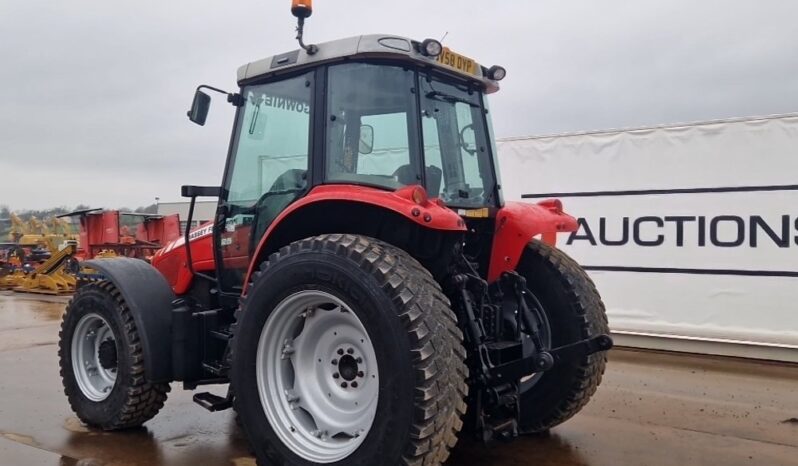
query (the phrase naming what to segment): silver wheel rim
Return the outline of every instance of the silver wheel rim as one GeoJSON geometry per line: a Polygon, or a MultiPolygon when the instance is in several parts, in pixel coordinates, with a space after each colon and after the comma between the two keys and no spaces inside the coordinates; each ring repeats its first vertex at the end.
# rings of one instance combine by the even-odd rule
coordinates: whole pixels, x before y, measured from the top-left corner
{"type": "Polygon", "coordinates": [[[105,400],[110,394],[115,384],[117,376],[117,367],[104,367],[100,360],[100,349],[103,344],[116,346],[116,340],[112,330],[105,319],[97,314],[92,313],[82,317],[76,326],[71,343],[71,351],[73,371],[77,383],[83,395],[91,401],[98,402],[105,400]]]}
{"type": "Polygon", "coordinates": [[[345,303],[331,294],[316,290],[304,290],[291,295],[278,304],[267,320],[261,332],[257,351],[256,374],[260,400],[268,421],[281,441],[296,454],[306,460],[318,463],[332,463],[348,457],[361,445],[369,432],[376,414],[379,389],[379,375],[373,345],[361,321],[345,303]]]}

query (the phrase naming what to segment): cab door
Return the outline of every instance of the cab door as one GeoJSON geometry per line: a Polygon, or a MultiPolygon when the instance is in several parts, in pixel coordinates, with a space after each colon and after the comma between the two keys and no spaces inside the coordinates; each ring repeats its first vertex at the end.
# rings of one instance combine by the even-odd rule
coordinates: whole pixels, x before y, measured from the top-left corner
{"type": "Polygon", "coordinates": [[[303,75],[271,83],[247,86],[241,90],[245,101],[239,110],[231,152],[225,174],[219,212],[217,216],[218,234],[215,234],[219,280],[222,292],[240,292],[253,253],[260,239],[277,216],[292,202],[305,194],[309,186],[309,166],[311,146],[311,108],[313,88],[312,72],[303,75]]]}

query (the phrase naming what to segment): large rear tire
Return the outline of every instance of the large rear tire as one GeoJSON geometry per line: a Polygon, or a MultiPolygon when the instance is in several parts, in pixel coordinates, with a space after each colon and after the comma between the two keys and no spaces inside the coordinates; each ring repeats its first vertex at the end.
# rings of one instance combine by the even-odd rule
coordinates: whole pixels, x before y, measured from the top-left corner
{"type": "Polygon", "coordinates": [[[272,255],[255,274],[239,313],[234,337],[231,379],[236,394],[235,407],[259,464],[282,465],[337,464],[358,465],[438,465],[444,462],[455,444],[465,406],[467,368],[461,334],[449,302],[428,271],[405,252],[382,241],[355,235],[324,235],[295,242],[272,255]]]}
{"type": "Polygon", "coordinates": [[[66,308],[61,327],[59,345],[60,372],[66,396],[74,412],[87,425],[105,430],[115,430],[138,427],[155,416],[163,406],[170,388],[169,384],[148,382],[145,371],[142,347],[137,329],[129,308],[117,288],[108,281],[85,284],[79,288],[66,308]]]}
{"type": "MultiPolygon", "coordinates": [[[[540,302],[549,322],[551,346],[558,347],[600,334],[608,334],[609,330],[604,305],[595,286],[584,270],[576,262],[563,252],[542,242],[535,240],[528,244],[516,271],[527,279],[527,286],[540,302]]],[[[521,430],[528,433],[543,432],[566,421],[577,413],[585,406],[600,384],[607,360],[606,351],[584,357],[577,361],[558,364],[550,370],[522,382],[521,409],[521,430]]]]}

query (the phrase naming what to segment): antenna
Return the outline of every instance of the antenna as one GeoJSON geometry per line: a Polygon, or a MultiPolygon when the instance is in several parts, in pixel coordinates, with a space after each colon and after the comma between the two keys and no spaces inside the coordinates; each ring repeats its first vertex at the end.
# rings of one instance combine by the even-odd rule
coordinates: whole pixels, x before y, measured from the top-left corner
{"type": "Polygon", "coordinates": [[[442,43],[446,37],[447,37],[449,32],[447,30],[445,33],[439,41],[440,42],[442,43]]]}

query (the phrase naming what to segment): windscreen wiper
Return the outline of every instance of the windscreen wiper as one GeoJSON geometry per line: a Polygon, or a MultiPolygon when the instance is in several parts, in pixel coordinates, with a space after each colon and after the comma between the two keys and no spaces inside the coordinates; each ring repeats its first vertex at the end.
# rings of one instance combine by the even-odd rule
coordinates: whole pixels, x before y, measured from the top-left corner
{"type": "Polygon", "coordinates": [[[445,101],[451,103],[463,103],[475,108],[479,108],[479,105],[472,102],[467,99],[453,95],[438,91],[431,91],[426,94],[425,97],[445,101]]]}

